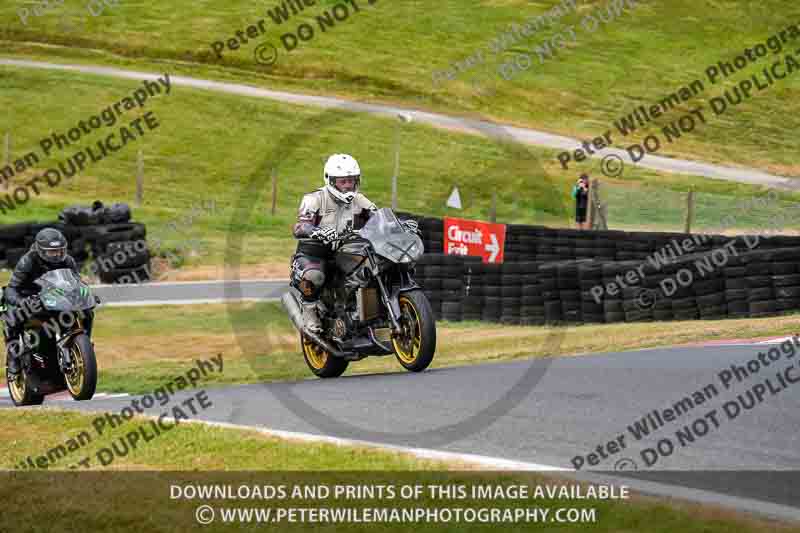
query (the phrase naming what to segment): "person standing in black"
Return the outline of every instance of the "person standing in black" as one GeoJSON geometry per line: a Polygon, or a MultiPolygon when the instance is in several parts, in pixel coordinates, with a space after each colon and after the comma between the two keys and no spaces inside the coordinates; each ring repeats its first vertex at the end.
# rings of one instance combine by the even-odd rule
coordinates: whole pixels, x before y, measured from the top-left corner
{"type": "Polygon", "coordinates": [[[587,220],[588,197],[589,183],[589,178],[587,174],[582,174],[574,186],[572,192],[572,196],[575,200],[576,204],[576,222],[577,228],[583,230],[588,229],[587,220]]]}

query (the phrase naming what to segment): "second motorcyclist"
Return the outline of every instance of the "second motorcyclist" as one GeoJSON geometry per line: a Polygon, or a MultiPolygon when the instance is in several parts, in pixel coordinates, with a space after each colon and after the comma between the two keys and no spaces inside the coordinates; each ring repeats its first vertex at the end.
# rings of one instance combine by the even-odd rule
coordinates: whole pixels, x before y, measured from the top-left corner
{"type": "Polygon", "coordinates": [[[4,296],[7,307],[4,319],[5,325],[5,338],[7,349],[8,372],[12,377],[20,372],[19,358],[11,343],[22,331],[26,316],[36,309],[41,307],[38,301],[38,287],[33,282],[46,272],[67,267],[77,273],[77,266],[74,260],[67,252],[68,243],[63,234],[55,228],[46,228],[39,231],[30,250],[20,258],[4,292],[4,296]]]}

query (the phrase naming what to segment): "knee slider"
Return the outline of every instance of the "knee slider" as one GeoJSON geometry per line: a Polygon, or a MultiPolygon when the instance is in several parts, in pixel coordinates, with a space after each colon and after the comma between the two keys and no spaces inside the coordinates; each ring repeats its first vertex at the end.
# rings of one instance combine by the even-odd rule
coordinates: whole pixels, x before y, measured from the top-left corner
{"type": "Polygon", "coordinates": [[[325,277],[324,273],[320,270],[316,269],[310,269],[303,272],[302,279],[311,283],[316,286],[320,287],[324,285],[325,277]]]}
{"type": "Polygon", "coordinates": [[[322,271],[315,269],[311,269],[303,272],[299,284],[299,288],[305,299],[313,300],[317,298],[320,290],[324,284],[325,276],[322,271]]]}

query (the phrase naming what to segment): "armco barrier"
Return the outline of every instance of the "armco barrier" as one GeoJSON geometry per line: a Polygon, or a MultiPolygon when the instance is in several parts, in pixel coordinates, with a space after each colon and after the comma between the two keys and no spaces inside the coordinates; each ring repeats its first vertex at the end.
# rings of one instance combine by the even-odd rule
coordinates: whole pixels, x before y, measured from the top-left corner
{"type": "Polygon", "coordinates": [[[417,280],[427,293],[436,318],[448,320],[479,320],[512,324],[607,323],[640,321],[764,317],[800,309],[800,237],[746,235],[737,237],[672,233],[603,231],[584,232],[533,226],[511,225],[507,227],[505,261],[502,265],[483,264],[479,258],[442,255],[442,221],[405,215],[418,219],[427,252],[417,267],[417,280]]]}

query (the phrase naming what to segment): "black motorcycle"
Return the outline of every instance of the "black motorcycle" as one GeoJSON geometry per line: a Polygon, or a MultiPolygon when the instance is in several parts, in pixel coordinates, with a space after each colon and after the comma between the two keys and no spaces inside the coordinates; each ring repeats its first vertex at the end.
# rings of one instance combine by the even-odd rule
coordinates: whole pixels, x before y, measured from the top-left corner
{"type": "Polygon", "coordinates": [[[339,377],[352,361],[357,361],[371,355],[394,355],[405,369],[416,372],[426,369],[433,359],[436,346],[436,327],[429,301],[413,278],[414,266],[423,253],[423,245],[419,236],[406,232],[391,209],[383,208],[373,214],[363,228],[346,234],[334,243],[334,260],[329,262],[328,279],[320,298],[320,316],[324,332],[318,335],[303,331],[300,291],[292,287],[282,298],[282,303],[296,328],[300,331],[301,349],[307,364],[314,374],[320,377],[339,377]]]}
{"type": "MultiPolygon", "coordinates": [[[[97,380],[97,364],[91,334],[94,315],[93,309],[99,301],[88,286],[71,269],[59,269],[45,273],[34,282],[40,287],[38,294],[42,305],[35,313],[25,313],[23,331],[17,339],[6,339],[7,346],[13,343],[21,358],[22,371],[13,378],[8,377],[8,387],[13,403],[18,406],[42,404],[45,395],[68,390],[75,400],[89,400],[94,396],[97,380]]],[[[6,316],[5,302],[2,312],[6,316]]]]}

